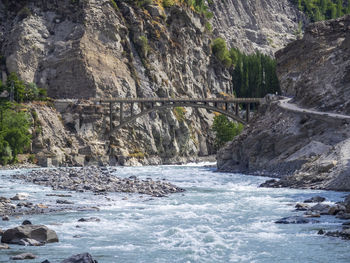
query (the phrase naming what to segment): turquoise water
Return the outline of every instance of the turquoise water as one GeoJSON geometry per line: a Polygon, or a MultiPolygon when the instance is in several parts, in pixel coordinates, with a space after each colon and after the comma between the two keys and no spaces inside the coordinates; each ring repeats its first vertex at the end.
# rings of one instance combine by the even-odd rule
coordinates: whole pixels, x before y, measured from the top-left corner
{"type": "MultiPolygon", "coordinates": [[[[48,258],[51,262],[57,262],[74,254],[88,252],[100,263],[129,262],[268,262],[350,262],[350,241],[316,235],[319,228],[334,229],[339,226],[341,221],[329,216],[323,217],[319,224],[293,225],[278,225],[273,222],[282,217],[298,214],[293,212],[295,203],[316,195],[322,195],[332,202],[340,201],[345,193],[302,190],[257,188],[266,178],[232,174],[217,173],[207,167],[190,166],[170,166],[118,168],[117,175],[127,177],[135,175],[141,178],[166,179],[186,189],[184,193],[174,194],[166,198],[153,198],[136,194],[108,194],[108,198],[87,193],[72,193],[73,197],[65,199],[84,205],[99,205],[101,210],[97,212],[65,212],[47,215],[38,215],[13,218],[8,222],[0,221],[0,228],[5,229],[19,225],[25,219],[29,219],[35,224],[44,224],[58,232],[60,242],[46,245],[42,247],[25,247],[12,245],[9,251],[0,250],[0,262],[9,262],[9,257],[20,252],[32,252],[39,258],[22,262],[40,262],[48,258]],[[77,222],[79,218],[94,216],[100,218],[102,222],[91,222],[83,223],[77,222]],[[75,239],[75,235],[82,236],[75,239]]],[[[57,197],[46,197],[46,193],[53,193],[51,189],[34,185],[27,185],[22,182],[10,179],[8,175],[15,171],[0,171],[0,196],[10,197],[19,191],[31,194],[30,201],[37,203],[54,204],[57,197]]],[[[67,193],[62,190],[55,193],[67,193]]]]}

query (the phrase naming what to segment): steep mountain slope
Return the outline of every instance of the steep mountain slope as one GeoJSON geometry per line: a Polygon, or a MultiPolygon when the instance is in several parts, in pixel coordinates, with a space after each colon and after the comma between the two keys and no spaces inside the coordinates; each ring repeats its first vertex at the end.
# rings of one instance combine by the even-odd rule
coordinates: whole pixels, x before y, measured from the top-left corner
{"type": "MultiPolygon", "coordinates": [[[[287,110],[280,107],[277,102],[272,102],[261,109],[261,115],[243,133],[218,153],[218,165],[220,170],[241,171],[252,173],[259,171],[269,175],[274,174],[278,176],[291,175],[272,185],[276,186],[307,187],[340,190],[350,190],[350,156],[348,151],[350,134],[348,118],[334,118],[328,114],[319,115],[287,110]]],[[[349,70],[350,15],[338,19],[311,24],[307,29],[303,39],[292,43],[276,54],[279,66],[278,73],[283,93],[294,97],[294,103],[299,104],[303,107],[315,107],[333,112],[340,112],[347,113],[347,103],[350,99],[348,78],[349,70]]]]}
{"type": "Polygon", "coordinates": [[[264,53],[272,55],[278,50],[296,38],[295,32],[298,30],[298,21],[304,18],[295,5],[288,0],[248,0],[244,1],[230,0],[224,1],[215,1],[209,6],[215,15],[212,22],[215,28],[214,33],[223,36],[231,46],[234,46],[245,52],[251,53],[258,50],[264,53]]]}
{"type": "MultiPolygon", "coordinates": [[[[221,66],[211,54],[211,41],[216,36],[208,31],[204,17],[187,7],[175,5],[165,8],[157,4],[150,4],[140,7],[136,1],[86,0],[75,0],[40,1],[28,0],[13,1],[1,0],[0,5],[0,50],[6,61],[3,67],[3,81],[9,72],[16,72],[24,81],[37,83],[39,87],[47,89],[49,96],[58,99],[85,99],[95,97],[214,97],[232,92],[231,77],[227,70],[221,66]]],[[[108,119],[105,115],[78,111],[87,108],[71,105],[61,108],[62,120],[70,135],[76,137],[74,141],[80,143],[75,147],[86,149],[90,142],[97,142],[88,152],[81,150],[81,157],[87,162],[97,161],[99,155],[110,156],[123,163],[134,156],[138,156],[141,162],[148,162],[143,156],[151,160],[155,156],[154,162],[177,161],[179,156],[189,157],[214,153],[213,135],[210,129],[214,115],[205,110],[188,108],[180,110],[185,118],[180,118],[171,110],[146,116],[127,129],[113,133],[113,141],[109,144],[108,119]]],[[[255,38],[247,37],[255,21],[263,21],[268,15],[272,20],[268,23],[260,23],[255,32],[267,27],[269,34],[276,30],[276,37],[283,33],[287,34],[286,39],[296,30],[296,12],[287,3],[275,5],[275,1],[262,1],[258,14],[253,14],[252,8],[243,1],[231,12],[235,22],[241,20],[240,13],[245,13],[245,17],[247,28],[241,29],[241,25],[218,23],[226,16],[217,2],[212,7],[214,12],[214,33],[218,31],[215,27],[244,33],[237,35],[250,52],[261,43],[255,38]],[[271,18],[280,12],[287,22],[278,22],[271,18]],[[263,3],[268,4],[269,8],[265,10],[263,3]],[[289,7],[283,12],[283,6],[289,7]]],[[[70,156],[68,151],[57,152],[59,142],[48,137],[49,142],[38,147],[39,152],[47,144],[48,151],[53,155],[70,156]],[[51,149],[55,144],[55,154],[51,149]]],[[[268,53],[276,47],[266,45],[265,40],[263,49],[268,53]]],[[[63,163],[70,158],[60,158],[59,163],[63,163]]],[[[135,111],[139,110],[136,104],[135,111]]]]}

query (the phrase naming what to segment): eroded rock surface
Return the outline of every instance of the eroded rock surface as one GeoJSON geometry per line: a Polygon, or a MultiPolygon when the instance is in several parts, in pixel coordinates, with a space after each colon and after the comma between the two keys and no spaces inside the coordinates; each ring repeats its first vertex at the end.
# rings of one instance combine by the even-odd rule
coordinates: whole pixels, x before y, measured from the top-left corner
{"type": "MultiPolygon", "coordinates": [[[[214,14],[213,23],[214,35],[206,30],[206,21],[198,14],[183,6],[173,6],[165,9],[156,5],[147,5],[143,8],[138,7],[136,1],[114,0],[119,8],[114,8],[109,0],[72,1],[68,0],[47,1],[21,0],[8,2],[7,7],[0,1],[0,53],[5,58],[0,67],[3,83],[9,72],[16,71],[23,80],[37,83],[40,88],[46,88],[49,96],[59,99],[84,99],[96,97],[219,97],[232,92],[229,73],[211,54],[211,42],[214,37],[225,36],[229,44],[250,52],[258,49],[270,54],[292,38],[298,23],[298,12],[287,0],[231,1],[213,1],[211,8],[214,14]]],[[[109,116],[87,102],[74,100],[64,102],[73,105],[60,107],[56,104],[57,111],[45,105],[31,105],[42,124],[34,141],[33,150],[39,157],[40,165],[55,166],[65,164],[74,166],[87,165],[114,164],[129,165],[175,163],[195,160],[195,156],[206,156],[215,153],[214,138],[210,128],[214,115],[203,109],[181,108],[181,117],[172,110],[150,114],[138,119],[132,127],[112,132],[112,141],[109,140],[109,116]]],[[[139,105],[134,104],[134,111],[139,111],[139,105]]],[[[114,111],[120,110],[115,106],[114,111]]]]}
{"type": "MultiPolygon", "coordinates": [[[[322,114],[316,115],[301,111],[292,111],[280,107],[279,102],[275,101],[261,108],[260,116],[249,125],[242,134],[226,145],[217,155],[219,169],[225,171],[232,171],[253,173],[280,177],[284,177],[278,181],[270,181],[265,186],[325,189],[350,191],[350,124],[348,119],[334,118],[328,114],[322,114]]],[[[346,16],[339,19],[313,24],[307,28],[304,38],[291,44],[276,54],[278,62],[278,75],[281,82],[282,93],[294,96],[294,103],[302,107],[315,107],[319,110],[325,110],[347,114],[347,104],[350,99],[348,75],[349,65],[349,51],[350,45],[346,44],[350,39],[350,34],[348,28],[350,24],[350,16],[346,16]]]]}
{"type": "Polygon", "coordinates": [[[252,53],[258,50],[264,53],[273,55],[274,52],[283,47],[290,42],[296,39],[295,33],[298,28],[298,21],[304,18],[299,12],[294,4],[287,0],[243,0],[245,1],[230,0],[226,1],[214,1],[210,8],[214,13],[214,17],[212,22],[214,26],[214,33],[223,36],[230,45],[240,48],[244,52],[252,53]]]}

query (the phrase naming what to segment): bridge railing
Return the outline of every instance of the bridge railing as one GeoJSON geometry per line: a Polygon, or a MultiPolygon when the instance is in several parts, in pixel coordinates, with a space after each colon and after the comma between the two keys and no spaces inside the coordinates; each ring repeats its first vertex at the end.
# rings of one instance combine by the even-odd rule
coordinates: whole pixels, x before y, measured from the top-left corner
{"type": "Polygon", "coordinates": [[[206,103],[261,103],[263,99],[261,98],[207,98],[97,98],[92,100],[95,102],[110,103],[110,102],[121,103],[130,103],[135,102],[133,103],[142,102],[176,102],[174,103],[181,102],[194,102],[201,103],[199,102],[206,103]]]}

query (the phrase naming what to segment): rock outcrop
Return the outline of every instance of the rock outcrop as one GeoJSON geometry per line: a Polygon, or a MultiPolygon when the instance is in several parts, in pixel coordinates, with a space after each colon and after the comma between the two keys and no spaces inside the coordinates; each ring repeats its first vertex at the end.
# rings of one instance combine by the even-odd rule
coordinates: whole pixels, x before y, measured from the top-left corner
{"type": "MultiPolygon", "coordinates": [[[[322,189],[342,190],[346,191],[350,190],[350,140],[349,121],[345,118],[334,118],[329,114],[316,115],[301,111],[289,110],[281,107],[278,102],[273,102],[262,107],[260,116],[239,136],[218,153],[218,166],[220,170],[265,174],[284,178],[268,185],[279,187],[302,187],[322,189]]],[[[294,96],[293,102],[302,107],[316,107],[320,109],[326,109],[330,112],[337,112],[348,113],[347,104],[350,98],[348,77],[349,71],[349,47],[350,34],[348,28],[350,24],[350,15],[334,20],[315,23],[308,27],[303,39],[292,43],[276,54],[278,62],[278,75],[281,82],[281,89],[284,94],[294,96]]]]}
{"type": "Polygon", "coordinates": [[[288,0],[247,0],[243,1],[231,0],[226,1],[213,1],[210,7],[214,14],[213,20],[214,34],[224,37],[230,45],[238,48],[242,51],[249,53],[253,53],[257,50],[264,53],[272,55],[276,51],[284,47],[290,42],[296,39],[296,34],[298,27],[298,22],[305,19],[292,2],[288,0]]]}
{"type": "Polygon", "coordinates": [[[320,110],[341,113],[350,115],[350,30],[350,16],[346,16],[336,20],[324,21],[312,24],[306,28],[304,38],[296,41],[276,53],[276,57],[278,61],[277,69],[281,86],[285,95],[294,97],[296,103],[307,108],[315,108],[320,110]]]}
{"type": "MultiPolygon", "coordinates": [[[[133,1],[88,0],[80,1],[61,0],[53,1],[20,0],[16,1],[0,1],[0,50],[3,57],[0,68],[3,82],[9,72],[17,72],[24,81],[37,83],[39,87],[47,89],[49,97],[63,99],[69,98],[82,99],[97,97],[216,97],[232,92],[229,73],[211,55],[211,40],[225,32],[238,38],[241,42],[233,44],[233,38],[227,38],[231,46],[236,46],[250,52],[258,48],[268,54],[288,42],[296,28],[298,17],[297,11],[286,1],[267,0],[248,3],[244,1],[226,1],[233,14],[227,14],[224,6],[218,1],[212,4],[214,35],[209,32],[204,18],[186,7],[175,5],[165,9],[157,4],[146,4],[141,8],[133,1]]],[[[180,117],[172,110],[155,113],[138,119],[136,125],[111,134],[113,140],[109,142],[108,117],[101,112],[88,112],[93,108],[89,102],[70,101],[58,112],[43,105],[32,105],[42,123],[42,131],[34,141],[33,150],[39,154],[40,163],[59,165],[113,164],[118,163],[123,165],[173,163],[182,162],[191,156],[205,156],[215,153],[213,135],[210,129],[214,115],[202,109],[180,109],[185,118],[180,117]]],[[[139,110],[137,104],[133,110],[139,110]]]]}

